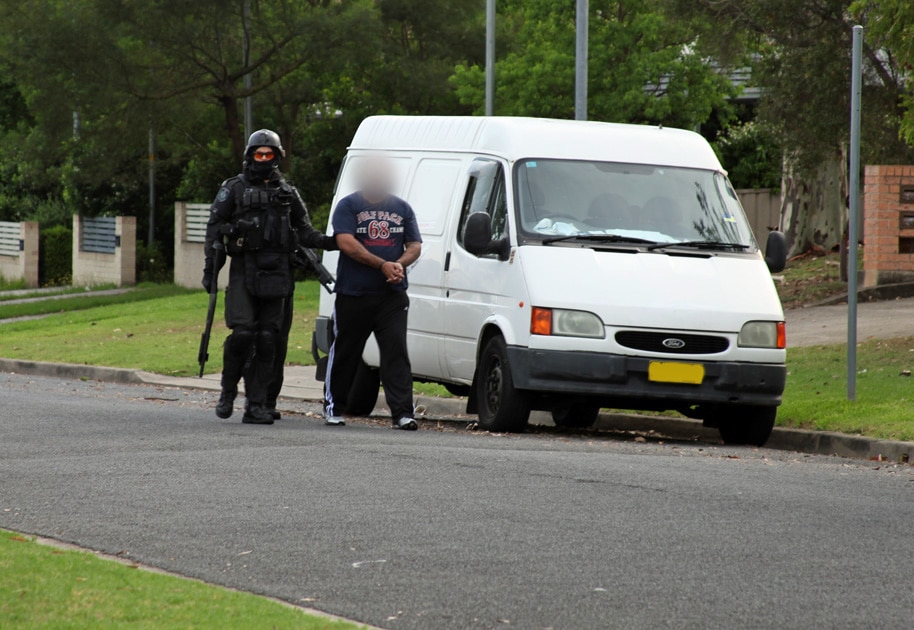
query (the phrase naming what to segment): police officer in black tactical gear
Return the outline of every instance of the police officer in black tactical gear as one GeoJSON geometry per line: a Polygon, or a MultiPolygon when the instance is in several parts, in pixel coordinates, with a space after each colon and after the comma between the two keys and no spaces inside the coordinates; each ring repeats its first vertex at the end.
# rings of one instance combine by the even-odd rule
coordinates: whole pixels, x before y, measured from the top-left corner
{"type": "Polygon", "coordinates": [[[245,377],[247,403],[243,423],[272,424],[284,360],[291,319],[291,302],[294,289],[293,254],[296,243],[312,248],[337,249],[334,239],[314,229],[298,190],[285,181],[278,169],[284,151],[278,134],[266,129],[253,132],[246,147],[242,174],[224,181],[212,206],[207,228],[203,285],[208,291],[213,281],[213,243],[222,239],[231,260],[225,303],[226,326],[232,331],[225,342],[224,348],[221,396],[216,408],[217,417],[224,418],[231,416],[240,378],[245,377]]]}

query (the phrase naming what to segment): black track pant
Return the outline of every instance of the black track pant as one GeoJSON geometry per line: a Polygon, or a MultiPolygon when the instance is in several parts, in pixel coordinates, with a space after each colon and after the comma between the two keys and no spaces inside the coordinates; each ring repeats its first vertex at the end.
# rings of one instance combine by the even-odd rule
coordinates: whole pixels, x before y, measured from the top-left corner
{"type": "Polygon", "coordinates": [[[330,350],[327,376],[325,384],[326,410],[329,415],[341,415],[346,413],[345,406],[353,382],[360,365],[365,342],[373,332],[380,350],[380,375],[393,421],[413,416],[412,376],[406,340],[409,299],[406,292],[392,292],[376,296],[336,296],[334,315],[335,340],[330,350]]]}

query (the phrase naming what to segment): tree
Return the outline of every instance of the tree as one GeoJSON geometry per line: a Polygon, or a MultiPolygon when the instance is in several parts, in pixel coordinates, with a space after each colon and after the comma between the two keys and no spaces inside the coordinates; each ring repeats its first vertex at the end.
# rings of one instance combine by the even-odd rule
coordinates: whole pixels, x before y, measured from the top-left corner
{"type": "MultiPolygon", "coordinates": [[[[714,68],[695,46],[695,29],[687,20],[672,20],[663,10],[663,2],[659,0],[590,1],[588,117],[596,120],[644,123],[659,123],[691,129],[707,120],[715,109],[727,110],[727,97],[736,92],[725,76],[714,68]]],[[[496,88],[495,107],[498,114],[571,118],[574,112],[575,3],[559,0],[510,1],[499,3],[501,30],[498,41],[503,53],[496,65],[496,88]]],[[[452,79],[462,103],[473,105],[477,114],[484,110],[484,70],[479,64],[467,63],[458,66],[452,79]]]]}
{"type": "MultiPolygon", "coordinates": [[[[793,255],[814,246],[830,249],[840,244],[847,220],[847,173],[846,150],[849,128],[851,26],[858,20],[849,12],[849,0],[670,0],[670,6],[680,15],[694,16],[698,12],[718,27],[704,35],[707,48],[733,52],[733,35],[746,46],[745,52],[752,61],[753,80],[764,90],[758,111],[759,120],[773,131],[785,151],[782,222],[793,255]]],[[[863,162],[910,159],[911,151],[898,139],[899,99],[903,79],[893,55],[869,42],[864,47],[866,71],[864,90],[863,145],[863,162]]]]}
{"type": "Polygon", "coordinates": [[[903,109],[899,127],[902,139],[909,145],[914,145],[914,90],[911,83],[911,73],[914,69],[914,4],[907,0],[859,0],[851,6],[851,12],[868,25],[866,36],[870,43],[869,48],[877,52],[877,56],[886,59],[892,67],[901,69],[902,79],[900,83],[903,88],[900,95],[903,109]]]}

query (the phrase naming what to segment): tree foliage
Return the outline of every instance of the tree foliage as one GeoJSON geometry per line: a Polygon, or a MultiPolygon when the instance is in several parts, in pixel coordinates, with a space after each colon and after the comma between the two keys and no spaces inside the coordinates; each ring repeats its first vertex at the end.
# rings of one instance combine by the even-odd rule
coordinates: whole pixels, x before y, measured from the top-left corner
{"type": "MultiPolygon", "coordinates": [[[[588,117],[595,120],[644,123],[662,123],[679,127],[692,128],[706,121],[714,109],[727,109],[727,97],[735,94],[735,90],[723,72],[713,65],[697,46],[696,33],[700,31],[689,19],[675,19],[663,10],[663,2],[656,0],[599,0],[590,2],[588,117]]],[[[507,49],[496,65],[496,84],[495,109],[497,114],[571,118],[574,114],[575,47],[575,3],[559,0],[509,0],[499,3],[501,27],[498,40],[507,49]]],[[[484,106],[484,68],[477,64],[457,65],[452,81],[462,102],[473,106],[476,113],[482,113],[484,106]]]]}

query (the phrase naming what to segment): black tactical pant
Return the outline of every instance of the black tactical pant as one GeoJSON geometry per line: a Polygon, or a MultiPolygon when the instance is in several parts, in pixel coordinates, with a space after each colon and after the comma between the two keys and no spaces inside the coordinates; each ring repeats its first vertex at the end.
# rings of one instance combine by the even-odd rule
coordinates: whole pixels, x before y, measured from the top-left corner
{"type": "Polygon", "coordinates": [[[284,368],[287,355],[289,338],[293,319],[294,296],[290,295],[285,301],[282,321],[276,343],[273,366],[273,376],[267,391],[266,403],[269,408],[274,410],[284,382],[284,368]]]}
{"type": "Polygon", "coordinates": [[[391,292],[376,296],[358,296],[336,295],[334,312],[334,325],[335,339],[330,349],[325,386],[326,412],[330,415],[342,415],[346,413],[345,406],[351,387],[361,363],[364,346],[370,335],[374,333],[380,352],[380,374],[387,402],[393,421],[414,416],[411,366],[407,350],[407,324],[409,301],[407,294],[401,291],[391,292]]]}
{"type": "Polygon", "coordinates": [[[270,385],[273,379],[275,358],[286,307],[287,299],[265,299],[253,296],[249,292],[245,282],[244,255],[232,257],[229,279],[225,297],[225,318],[227,327],[232,330],[224,345],[222,388],[226,391],[236,390],[239,380],[245,375],[246,395],[249,404],[266,404],[270,385]]]}

